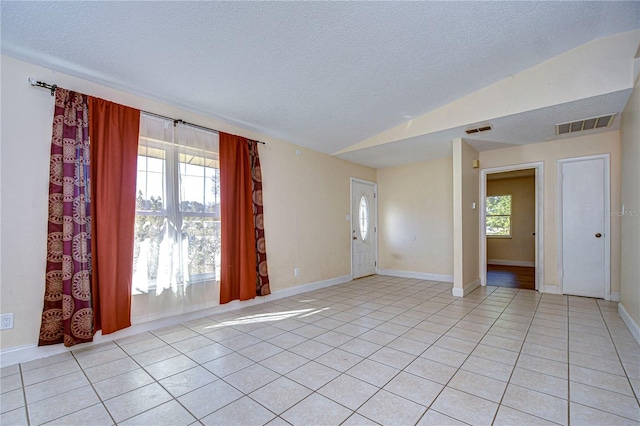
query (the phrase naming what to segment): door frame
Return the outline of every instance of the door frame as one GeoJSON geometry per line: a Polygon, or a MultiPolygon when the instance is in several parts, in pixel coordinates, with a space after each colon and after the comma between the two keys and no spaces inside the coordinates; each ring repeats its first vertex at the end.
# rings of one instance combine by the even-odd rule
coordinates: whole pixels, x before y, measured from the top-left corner
{"type": "Polygon", "coordinates": [[[480,187],[479,206],[480,210],[479,214],[480,222],[480,272],[481,286],[487,286],[487,264],[486,231],[486,186],[488,174],[529,169],[535,169],[535,269],[535,289],[543,293],[544,287],[544,196],[544,162],[536,162],[521,164],[488,168],[480,170],[480,187]]]}
{"type": "Polygon", "coordinates": [[[378,234],[377,230],[378,226],[378,213],[377,184],[378,183],[358,178],[350,177],[349,188],[350,195],[349,200],[350,207],[349,209],[350,213],[348,221],[349,226],[348,231],[348,236],[350,243],[349,245],[350,249],[350,268],[351,272],[350,274],[353,280],[353,248],[352,229],[351,229],[353,221],[353,183],[361,183],[373,186],[374,196],[373,204],[372,205],[375,210],[374,233],[374,256],[375,274],[378,274],[378,234]]]}
{"type": "Polygon", "coordinates": [[[557,160],[557,183],[558,203],[557,207],[558,215],[558,262],[557,266],[558,282],[558,289],[560,294],[564,294],[563,285],[563,199],[563,184],[562,173],[563,165],[567,163],[600,159],[604,160],[604,212],[605,217],[604,224],[604,237],[605,251],[604,255],[605,259],[604,270],[605,281],[604,300],[611,300],[611,241],[610,237],[611,227],[611,217],[606,215],[610,210],[611,197],[610,182],[610,154],[606,153],[596,155],[566,158],[557,160]]]}

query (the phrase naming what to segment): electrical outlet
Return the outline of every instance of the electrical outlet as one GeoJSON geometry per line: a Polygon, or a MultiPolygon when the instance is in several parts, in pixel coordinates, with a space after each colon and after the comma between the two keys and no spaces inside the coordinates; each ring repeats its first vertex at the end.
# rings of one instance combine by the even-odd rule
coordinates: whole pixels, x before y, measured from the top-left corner
{"type": "Polygon", "coordinates": [[[299,268],[295,268],[294,271],[294,276],[298,277],[300,274],[300,272],[299,268]]]}
{"type": "Polygon", "coordinates": [[[13,328],[13,313],[9,313],[7,314],[2,314],[0,318],[0,330],[11,329],[13,328]]]}

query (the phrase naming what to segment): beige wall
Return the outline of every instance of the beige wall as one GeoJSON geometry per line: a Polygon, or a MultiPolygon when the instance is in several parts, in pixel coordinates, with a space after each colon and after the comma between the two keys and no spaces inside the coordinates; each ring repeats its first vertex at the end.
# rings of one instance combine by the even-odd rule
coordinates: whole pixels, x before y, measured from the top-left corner
{"type": "Polygon", "coordinates": [[[350,248],[349,225],[345,218],[350,212],[350,176],[375,181],[376,171],[217,121],[163,104],[3,56],[1,66],[1,182],[1,294],[0,313],[14,312],[14,329],[1,331],[1,349],[37,344],[44,289],[49,155],[53,109],[53,99],[47,90],[32,88],[26,81],[30,77],[123,104],[267,142],[260,150],[264,179],[265,227],[271,285],[275,291],[306,283],[350,275],[350,248]],[[300,268],[300,277],[294,277],[294,267],[300,268]],[[296,149],[302,152],[296,156],[296,149]]]}
{"type": "Polygon", "coordinates": [[[511,238],[487,238],[487,260],[501,260],[521,262],[525,265],[535,263],[535,238],[533,234],[535,230],[535,176],[530,176],[490,180],[487,181],[486,190],[487,196],[498,195],[512,195],[512,203],[511,238]]]}
{"type": "Polygon", "coordinates": [[[479,158],[479,153],[462,139],[454,139],[453,146],[454,234],[454,285],[453,294],[457,296],[463,296],[479,285],[479,169],[473,168],[473,160],[479,158]]]}
{"type": "MultiPolygon", "coordinates": [[[[640,189],[640,84],[636,83],[635,88],[622,115],[622,127],[621,131],[622,149],[622,190],[621,203],[625,205],[625,213],[621,218],[622,239],[621,244],[621,303],[634,320],[636,324],[640,325],[640,189]]],[[[622,214],[621,209],[617,212],[622,214]]]]}
{"type": "Polygon", "coordinates": [[[452,159],[447,158],[413,164],[381,169],[377,172],[379,200],[378,204],[379,242],[379,265],[381,269],[453,276],[453,200],[452,159]]]}
{"type": "MultiPolygon", "coordinates": [[[[558,224],[556,220],[558,213],[558,198],[557,159],[586,156],[606,153],[610,154],[611,185],[611,203],[612,209],[620,205],[620,134],[617,130],[609,132],[533,144],[497,150],[481,152],[480,159],[481,167],[486,168],[515,165],[536,162],[544,162],[544,211],[543,215],[544,225],[544,280],[545,286],[551,286],[545,291],[559,291],[552,287],[558,285],[558,255],[558,224]]],[[[620,292],[620,217],[611,216],[611,292],[616,293],[620,292]]]]}

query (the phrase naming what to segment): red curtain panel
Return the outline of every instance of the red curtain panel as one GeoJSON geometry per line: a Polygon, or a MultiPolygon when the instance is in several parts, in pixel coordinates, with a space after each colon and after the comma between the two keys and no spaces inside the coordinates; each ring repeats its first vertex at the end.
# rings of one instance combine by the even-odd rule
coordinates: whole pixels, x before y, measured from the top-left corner
{"type": "Polygon", "coordinates": [[[99,98],[89,97],[89,134],[91,143],[92,201],[92,285],[95,316],[95,330],[101,329],[104,335],[130,326],[131,294],[132,281],[137,167],[137,157],[140,115],[139,110],[110,102],[99,98]]]}
{"type": "Polygon", "coordinates": [[[39,345],[49,345],[63,342],[67,347],[79,343],[92,341],[94,335],[90,277],[92,240],[91,227],[91,200],[89,191],[90,167],[87,96],[58,87],[55,93],[55,102],[50,162],[48,228],[44,305],[39,336],[39,345]]]}
{"type": "Polygon", "coordinates": [[[221,201],[221,262],[220,303],[224,304],[236,299],[243,300],[253,299],[256,295],[256,266],[255,231],[253,221],[253,204],[249,146],[246,138],[220,132],[220,179],[221,201]]]}

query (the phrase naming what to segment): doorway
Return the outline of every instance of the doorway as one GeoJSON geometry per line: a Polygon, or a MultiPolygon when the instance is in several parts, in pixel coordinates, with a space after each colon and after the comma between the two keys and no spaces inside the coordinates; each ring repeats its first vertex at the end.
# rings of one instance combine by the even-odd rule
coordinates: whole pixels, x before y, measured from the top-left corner
{"type": "Polygon", "coordinates": [[[352,275],[353,279],[375,274],[377,271],[377,184],[355,178],[351,178],[351,212],[350,216],[351,228],[351,245],[352,275]]]}
{"type": "Polygon", "coordinates": [[[535,169],[525,169],[487,174],[486,191],[487,191],[485,212],[487,260],[487,285],[531,290],[535,289],[535,169]]]}
{"type": "Polygon", "coordinates": [[[481,286],[492,285],[515,288],[538,290],[542,290],[544,285],[543,228],[543,174],[544,164],[540,162],[519,165],[499,167],[481,170],[480,189],[480,266],[481,286]]]}
{"type": "Polygon", "coordinates": [[[609,155],[603,155],[558,160],[559,189],[559,279],[563,294],[610,299],[610,221],[606,214],[609,210],[610,201],[609,180],[609,155]]]}

